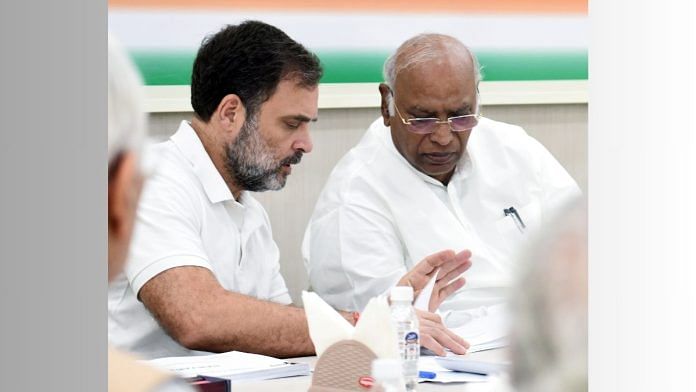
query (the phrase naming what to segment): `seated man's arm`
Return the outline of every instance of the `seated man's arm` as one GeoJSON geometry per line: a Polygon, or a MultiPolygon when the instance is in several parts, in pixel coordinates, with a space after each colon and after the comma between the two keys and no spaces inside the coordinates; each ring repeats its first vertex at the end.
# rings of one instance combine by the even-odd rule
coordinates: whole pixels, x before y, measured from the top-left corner
{"type": "Polygon", "coordinates": [[[404,251],[397,233],[389,218],[379,209],[350,196],[345,197],[352,201],[325,211],[318,206],[308,226],[303,243],[303,253],[312,289],[334,308],[356,311],[362,311],[371,298],[385,293],[399,281],[407,272],[404,260],[404,251]]]}
{"type": "Polygon", "coordinates": [[[195,350],[222,352],[236,350],[280,357],[302,356],[314,354],[314,348],[310,340],[304,311],[298,308],[260,300],[244,295],[225,290],[207,268],[185,266],[168,269],[149,280],[140,291],[141,300],[162,326],[177,342],[190,349],[195,350]]]}
{"type": "MultiPolygon", "coordinates": [[[[142,196],[126,272],[131,288],[160,325],[176,342],[189,349],[218,352],[235,350],[286,357],[312,354],[314,349],[309,337],[304,312],[299,308],[271,302],[276,299],[289,303],[283,280],[278,271],[258,278],[272,280],[269,301],[261,300],[225,289],[214,274],[214,265],[203,244],[201,236],[203,217],[198,212],[205,201],[186,183],[180,183],[176,177],[166,176],[161,172],[152,177],[142,196]]],[[[217,233],[222,237],[230,233],[217,233]]],[[[270,282],[258,282],[260,286],[270,282]]],[[[129,328],[138,329],[137,324],[129,328]]],[[[230,247],[235,246],[230,239],[230,247]]]]}

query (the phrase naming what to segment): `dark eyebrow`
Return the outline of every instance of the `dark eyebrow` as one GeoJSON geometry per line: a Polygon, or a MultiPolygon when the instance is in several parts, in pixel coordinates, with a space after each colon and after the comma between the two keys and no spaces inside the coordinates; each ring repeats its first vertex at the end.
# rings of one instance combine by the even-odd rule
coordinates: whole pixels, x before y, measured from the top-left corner
{"type": "Polygon", "coordinates": [[[474,112],[471,105],[467,104],[466,104],[454,111],[450,112],[450,115],[458,116],[462,115],[473,114],[474,112]]]}
{"type": "Polygon", "coordinates": [[[316,122],[318,118],[311,118],[307,116],[303,115],[288,115],[290,116],[285,116],[281,118],[284,120],[293,120],[301,122],[316,122]]]}
{"type": "Polygon", "coordinates": [[[415,106],[410,108],[409,109],[408,107],[407,112],[415,117],[425,118],[432,117],[437,117],[436,113],[430,110],[419,108],[421,107],[415,106]]]}

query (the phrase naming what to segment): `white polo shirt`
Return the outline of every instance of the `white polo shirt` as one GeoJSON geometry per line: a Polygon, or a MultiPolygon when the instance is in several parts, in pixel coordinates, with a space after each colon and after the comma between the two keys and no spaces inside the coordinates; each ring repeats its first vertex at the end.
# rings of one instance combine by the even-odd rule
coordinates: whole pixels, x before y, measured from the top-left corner
{"type": "Polygon", "coordinates": [[[157,158],[157,170],[146,183],[140,201],[135,229],[125,270],[109,287],[109,340],[113,345],[147,358],[197,354],[182,346],[167,335],[137,297],[139,291],[151,278],[168,269],[181,266],[198,266],[209,269],[225,289],[257,298],[290,305],[291,299],[280,271],[278,249],[272,237],[271,225],[265,210],[248,192],[242,192],[240,200],[235,199],[189,123],[184,121],[174,135],[168,141],[152,146],[152,152],[157,158]]]}
{"type": "MultiPolygon", "coordinates": [[[[360,142],[343,157],[334,169],[318,200],[304,237],[303,253],[312,288],[331,305],[339,309],[362,311],[371,297],[384,293],[418,262],[429,255],[445,249],[473,251],[472,266],[465,274],[467,285],[443,303],[440,310],[474,310],[505,302],[520,247],[555,208],[581,193],[576,183],[547,150],[520,127],[483,118],[471,134],[466,151],[447,186],[415,169],[394,147],[390,131],[379,118],[370,127],[360,142]],[[527,228],[521,233],[512,217],[503,212],[514,206],[527,228]]],[[[449,326],[460,324],[454,320],[449,326]]]]}

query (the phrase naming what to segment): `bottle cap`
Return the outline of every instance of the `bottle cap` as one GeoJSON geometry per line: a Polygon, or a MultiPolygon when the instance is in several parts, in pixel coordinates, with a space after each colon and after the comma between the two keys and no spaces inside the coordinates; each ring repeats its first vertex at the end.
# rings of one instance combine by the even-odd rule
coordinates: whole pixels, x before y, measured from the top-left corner
{"type": "Polygon", "coordinates": [[[386,380],[391,379],[400,378],[403,370],[402,365],[400,360],[396,359],[375,359],[372,363],[372,377],[376,380],[386,380]]]}
{"type": "Polygon", "coordinates": [[[413,302],[413,288],[409,286],[396,286],[391,289],[391,301],[404,301],[413,302]]]}

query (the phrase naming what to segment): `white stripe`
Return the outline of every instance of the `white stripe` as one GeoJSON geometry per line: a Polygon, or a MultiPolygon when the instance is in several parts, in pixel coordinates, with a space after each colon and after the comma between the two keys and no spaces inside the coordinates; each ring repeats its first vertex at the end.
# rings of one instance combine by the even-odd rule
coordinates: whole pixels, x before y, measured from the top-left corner
{"type": "Polygon", "coordinates": [[[206,35],[218,31],[224,24],[235,24],[248,19],[260,20],[280,28],[293,38],[314,50],[323,49],[354,50],[393,50],[407,39],[419,33],[428,32],[442,33],[454,36],[472,48],[500,49],[519,48],[544,49],[565,48],[588,48],[588,20],[586,16],[572,15],[485,15],[443,14],[340,13],[326,12],[280,12],[228,11],[139,10],[117,9],[110,10],[108,20],[110,30],[129,48],[154,49],[197,48],[206,35]]]}
{"type": "MultiPolygon", "coordinates": [[[[491,82],[483,81],[480,86],[482,105],[486,106],[499,105],[552,104],[587,103],[587,81],[583,80],[574,81],[513,81],[491,82]]],[[[353,108],[371,108],[380,106],[380,98],[378,92],[378,83],[337,83],[335,84],[320,84],[319,101],[318,105],[320,109],[353,108]]],[[[190,104],[190,86],[145,86],[146,108],[147,112],[191,112],[192,108],[190,104]]]]}

